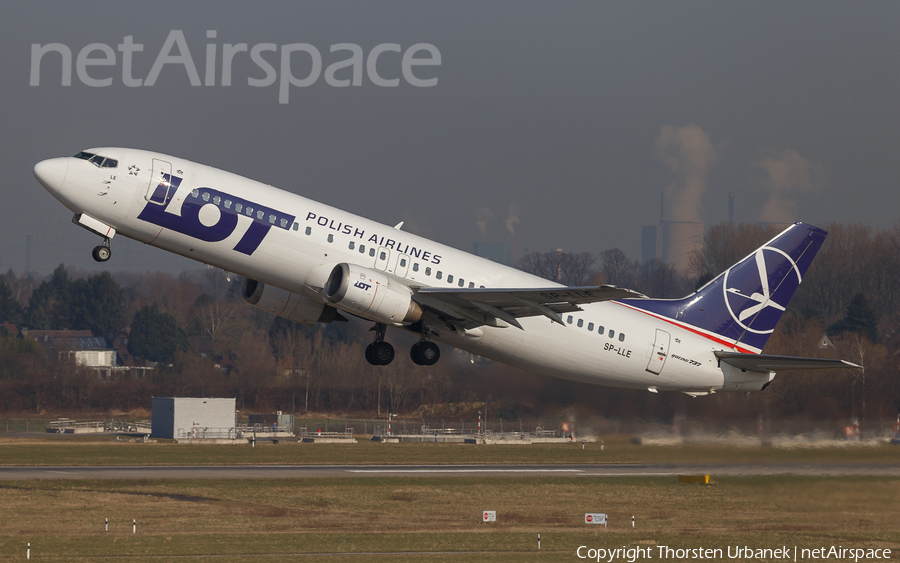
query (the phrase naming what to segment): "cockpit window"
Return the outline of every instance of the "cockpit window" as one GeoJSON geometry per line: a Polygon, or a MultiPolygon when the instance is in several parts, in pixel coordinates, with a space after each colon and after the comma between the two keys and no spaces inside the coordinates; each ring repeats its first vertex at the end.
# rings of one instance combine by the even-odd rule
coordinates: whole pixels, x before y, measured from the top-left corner
{"type": "Polygon", "coordinates": [[[89,152],[82,151],[73,156],[76,158],[90,161],[92,163],[97,167],[106,168],[116,168],[118,165],[118,161],[114,159],[108,158],[89,152]]]}

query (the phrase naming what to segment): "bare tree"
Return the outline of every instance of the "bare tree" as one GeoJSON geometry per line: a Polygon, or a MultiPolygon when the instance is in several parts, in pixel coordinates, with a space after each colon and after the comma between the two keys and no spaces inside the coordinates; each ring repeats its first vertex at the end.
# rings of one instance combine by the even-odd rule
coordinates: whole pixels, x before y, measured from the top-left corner
{"type": "Polygon", "coordinates": [[[517,267],[522,270],[555,282],[570,286],[576,286],[586,283],[594,274],[593,268],[596,258],[588,252],[574,253],[568,253],[556,251],[544,253],[534,252],[526,254],[518,263],[517,267]]]}
{"type": "Polygon", "coordinates": [[[606,283],[625,288],[633,288],[637,286],[640,267],[639,261],[629,259],[625,252],[618,248],[614,248],[605,251],[600,254],[602,272],[605,274],[606,283]]]}

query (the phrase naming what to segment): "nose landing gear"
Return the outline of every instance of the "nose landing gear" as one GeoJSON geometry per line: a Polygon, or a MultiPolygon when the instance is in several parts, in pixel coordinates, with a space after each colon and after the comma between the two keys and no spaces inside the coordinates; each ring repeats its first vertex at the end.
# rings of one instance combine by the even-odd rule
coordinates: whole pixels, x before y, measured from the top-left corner
{"type": "Polygon", "coordinates": [[[105,237],[102,244],[95,247],[92,251],[92,256],[95,261],[100,262],[105,262],[109,260],[111,256],[111,252],[110,239],[105,237]]]}

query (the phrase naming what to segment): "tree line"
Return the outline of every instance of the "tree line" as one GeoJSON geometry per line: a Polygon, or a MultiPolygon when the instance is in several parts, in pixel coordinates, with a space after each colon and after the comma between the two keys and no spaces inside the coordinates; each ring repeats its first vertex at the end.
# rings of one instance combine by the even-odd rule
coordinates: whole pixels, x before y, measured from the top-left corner
{"type": "MultiPolygon", "coordinates": [[[[762,393],[723,393],[695,400],[680,394],[602,388],[538,376],[447,349],[437,366],[416,366],[401,353],[390,366],[374,367],[365,362],[363,350],[371,340],[371,323],[358,320],[313,327],[295,324],[247,305],[240,297],[240,282],[215,269],[171,275],[161,273],[83,274],[62,265],[43,280],[8,272],[0,277],[0,322],[31,329],[90,330],[94,335],[110,337],[130,326],[128,350],[138,361],[156,366],[146,377],[129,376],[105,382],[89,369],[75,365],[45,345],[7,332],[0,336],[0,412],[104,412],[148,408],[152,396],[235,397],[244,411],[395,413],[425,417],[462,417],[482,409],[509,420],[575,410],[603,417],[671,418],[678,413],[709,419],[755,418],[761,414],[774,418],[894,418],[900,410],[900,368],[895,356],[900,320],[900,226],[882,231],[861,225],[830,224],[829,235],[766,348],[765,353],[844,358],[864,366],[864,370],[782,374],[762,393]],[[820,348],[826,334],[835,348],[820,348]]],[[[777,234],[777,228],[725,223],[707,229],[703,250],[694,255],[689,273],[656,260],[644,265],[616,248],[599,253],[530,253],[519,260],[518,268],[569,285],[609,283],[657,297],[681,297],[706,282],[777,234]]],[[[414,343],[414,336],[394,329],[388,334],[399,352],[414,343]]]]}

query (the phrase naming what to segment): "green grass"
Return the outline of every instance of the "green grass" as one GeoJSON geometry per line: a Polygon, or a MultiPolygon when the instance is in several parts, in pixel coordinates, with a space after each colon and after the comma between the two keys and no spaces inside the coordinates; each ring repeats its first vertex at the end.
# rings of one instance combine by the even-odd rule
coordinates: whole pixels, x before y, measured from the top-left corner
{"type": "Polygon", "coordinates": [[[598,443],[587,443],[583,450],[581,443],[488,446],[459,444],[421,443],[380,444],[363,440],[356,444],[301,444],[283,441],[276,445],[260,441],[254,449],[248,445],[189,445],[166,442],[144,444],[112,441],[109,437],[53,437],[37,439],[0,439],[0,465],[66,465],[73,466],[96,465],[224,465],[289,464],[308,465],[331,464],[490,464],[495,463],[530,464],[728,463],[778,463],[893,464],[900,462],[900,447],[886,444],[880,446],[784,449],[761,447],[747,448],[706,445],[646,446],[632,444],[624,437],[606,439],[603,451],[598,443]]]}

